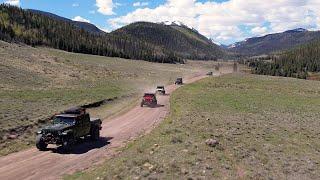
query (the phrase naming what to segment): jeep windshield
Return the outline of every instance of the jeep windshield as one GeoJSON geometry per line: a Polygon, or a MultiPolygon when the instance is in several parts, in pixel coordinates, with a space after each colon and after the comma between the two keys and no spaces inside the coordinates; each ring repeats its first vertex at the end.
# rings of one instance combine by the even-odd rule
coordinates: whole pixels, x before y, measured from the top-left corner
{"type": "Polygon", "coordinates": [[[73,117],[66,117],[58,116],[54,118],[53,123],[54,124],[61,124],[74,125],[75,123],[75,118],[73,117]]]}

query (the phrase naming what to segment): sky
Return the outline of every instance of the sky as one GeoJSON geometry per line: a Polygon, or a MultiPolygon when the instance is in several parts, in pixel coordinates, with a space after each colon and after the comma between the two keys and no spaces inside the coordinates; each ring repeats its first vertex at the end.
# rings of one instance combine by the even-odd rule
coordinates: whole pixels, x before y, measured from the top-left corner
{"type": "Polygon", "coordinates": [[[261,36],[272,33],[282,32],[290,29],[303,28],[310,30],[320,30],[320,0],[220,0],[0,0],[0,3],[9,3],[27,9],[35,9],[49,12],[78,21],[91,22],[104,31],[109,32],[125,25],[138,21],[158,22],[173,21],[178,21],[197,30],[202,34],[220,44],[231,44],[245,39],[250,37],[261,36]]]}

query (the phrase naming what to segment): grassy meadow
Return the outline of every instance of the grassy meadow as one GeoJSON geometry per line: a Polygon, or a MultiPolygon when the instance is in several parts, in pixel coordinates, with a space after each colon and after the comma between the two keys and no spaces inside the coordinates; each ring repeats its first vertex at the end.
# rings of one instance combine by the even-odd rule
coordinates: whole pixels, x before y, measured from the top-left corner
{"type": "Polygon", "coordinates": [[[65,177],[67,179],[320,179],[320,143],[319,139],[320,117],[320,82],[285,78],[238,74],[231,74],[218,77],[207,78],[196,83],[184,86],[173,93],[171,99],[171,113],[158,127],[149,134],[130,143],[122,149],[119,155],[107,161],[102,165],[89,170],[65,177]],[[217,140],[218,144],[213,147],[204,143],[209,139],[217,140]]]}

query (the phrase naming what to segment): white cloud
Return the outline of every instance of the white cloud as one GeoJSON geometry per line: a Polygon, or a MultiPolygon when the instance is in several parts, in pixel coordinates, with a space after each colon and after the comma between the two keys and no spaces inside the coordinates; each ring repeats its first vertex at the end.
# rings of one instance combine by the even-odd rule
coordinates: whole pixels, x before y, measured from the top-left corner
{"type": "Polygon", "coordinates": [[[261,27],[257,26],[259,27],[255,27],[251,30],[252,34],[257,35],[263,35],[267,33],[268,32],[268,28],[266,27],[261,27]]]}
{"type": "Polygon", "coordinates": [[[79,4],[78,3],[74,3],[73,2],[72,7],[79,7],[79,4]]]}
{"type": "Polygon", "coordinates": [[[134,11],[122,16],[110,19],[108,22],[114,29],[130,23],[138,21],[163,22],[166,21],[180,21],[187,25],[195,28],[201,33],[214,40],[224,43],[232,43],[230,42],[244,39],[248,36],[259,35],[263,35],[267,33],[279,32],[299,27],[311,29],[320,28],[320,0],[274,0],[270,1],[246,0],[230,0],[226,2],[220,3],[212,1],[202,2],[198,2],[195,0],[167,0],[165,3],[155,8],[139,8],[134,11]],[[244,27],[248,27],[244,31],[244,27]]]}
{"type": "Polygon", "coordinates": [[[133,3],[134,8],[135,7],[139,7],[148,6],[149,4],[149,2],[139,2],[141,1],[133,3]]]}
{"type": "Polygon", "coordinates": [[[115,13],[114,14],[113,9],[116,5],[115,5],[112,0],[96,0],[96,5],[98,8],[98,12],[99,12],[104,15],[114,15],[115,13]]]}
{"type": "Polygon", "coordinates": [[[4,3],[16,6],[19,6],[20,4],[20,0],[8,0],[4,2],[4,3]]]}
{"type": "Polygon", "coordinates": [[[115,5],[115,7],[126,5],[121,3],[116,2],[115,5]]]}
{"type": "Polygon", "coordinates": [[[90,21],[86,19],[81,17],[82,16],[77,16],[72,19],[74,21],[85,22],[90,23],[90,21]]]}

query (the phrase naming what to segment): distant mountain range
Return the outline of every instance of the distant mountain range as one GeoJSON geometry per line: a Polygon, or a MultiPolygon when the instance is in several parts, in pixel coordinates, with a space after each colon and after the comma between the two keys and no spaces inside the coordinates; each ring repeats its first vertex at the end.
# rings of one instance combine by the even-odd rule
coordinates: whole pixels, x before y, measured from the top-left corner
{"type": "Polygon", "coordinates": [[[83,22],[74,21],[51,13],[35,10],[24,10],[10,5],[0,4],[0,13],[0,39],[9,42],[20,42],[35,46],[46,46],[73,52],[125,58],[132,59],[138,59],[150,61],[167,63],[182,62],[182,59],[207,60],[214,60],[223,57],[225,52],[217,45],[193,29],[182,24],[176,23],[167,24],[161,23],[138,22],[131,24],[109,33],[104,32],[92,24],[83,22]]]}
{"type": "Polygon", "coordinates": [[[233,44],[227,47],[228,51],[241,54],[248,55],[255,55],[268,54],[274,52],[286,50],[320,39],[320,31],[309,31],[302,28],[297,29],[289,30],[282,33],[271,34],[260,37],[249,38],[244,41],[233,44]]]}
{"type": "MultiPolygon", "coordinates": [[[[215,59],[223,57],[223,52],[218,45],[215,44],[197,31],[196,30],[185,25],[182,22],[176,21],[171,22],[168,21],[160,23],[140,22],[133,23],[112,32],[110,34],[124,37],[128,37],[139,40],[143,40],[145,42],[154,46],[158,49],[163,49],[164,52],[166,49],[170,49],[173,53],[182,57],[186,59],[215,59]]],[[[71,23],[77,27],[87,31],[91,33],[99,33],[97,34],[105,33],[94,25],[89,23],[83,22],[74,21],[54,14],[37,10],[29,10],[29,11],[40,14],[59,20],[71,23]]]]}
{"type": "Polygon", "coordinates": [[[181,59],[208,60],[213,60],[241,55],[258,55],[291,49],[291,48],[311,42],[320,38],[320,31],[310,31],[300,28],[286,31],[282,33],[270,34],[265,36],[246,39],[245,41],[235,43],[229,46],[222,45],[218,45],[212,40],[207,38],[191,27],[189,27],[178,21],[158,23],[142,22],[133,23],[116,30],[110,33],[106,33],[94,25],[89,23],[75,21],[47,12],[29,9],[25,10],[11,6],[2,4],[0,7],[2,20],[0,22],[0,39],[11,42],[12,41],[22,42],[34,46],[42,45],[73,52],[92,54],[133,59],[139,59],[160,62],[181,62],[181,59]]]}

